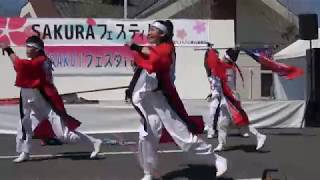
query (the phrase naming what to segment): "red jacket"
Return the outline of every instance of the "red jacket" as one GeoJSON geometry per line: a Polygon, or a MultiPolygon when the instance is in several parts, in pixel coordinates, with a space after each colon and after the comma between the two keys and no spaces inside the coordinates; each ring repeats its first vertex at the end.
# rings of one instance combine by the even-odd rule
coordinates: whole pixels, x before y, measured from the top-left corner
{"type": "Polygon", "coordinates": [[[241,102],[235,97],[227,82],[226,70],[231,66],[227,64],[222,62],[219,58],[217,54],[214,49],[211,50],[209,50],[207,58],[208,65],[211,70],[212,74],[220,78],[223,90],[224,96],[226,97],[228,105],[232,118],[233,121],[236,125],[241,126],[248,125],[249,121],[248,117],[246,113],[241,106],[241,102]]]}
{"type": "MultiPolygon", "coordinates": [[[[47,75],[44,68],[44,63],[49,59],[45,56],[39,56],[31,60],[27,60],[16,58],[14,62],[14,68],[16,72],[16,78],[15,85],[22,88],[33,88],[38,89],[50,105],[55,112],[62,117],[66,125],[70,130],[74,130],[82,124],[77,120],[71,116],[67,114],[63,101],[56,88],[53,83],[47,80],[47,75]]],[[[36,128],[34,131],[34,135],[40,138],[49,138],[55,136],[53,132],[52,128],[48,120],[43,120],[36,128]]]]}
{"type": "MultiPolygon", "coordinates": [[[[196,116],[189,116],[186,110],[171,79],[171,65],[175,62],[174,56],[175,50],[173,42],[167,42],[150,48],[151,52],[149,56],[146,56],[140,53],[134,53],[134,59],[136,64],[144,69],[149,73],[156,73],[157,78],[159,83],[159,87],[162,91],[164,95],[167,99],[169,104],[172,108],[177,114],[186,124],[191,132],[197,134],[203,132],[203,126],[204,128],[202,117],[196,116]]],[[[167,142],[173,141],[166,131],[165,133],[162,134],[161,142],[167,142]]]]}

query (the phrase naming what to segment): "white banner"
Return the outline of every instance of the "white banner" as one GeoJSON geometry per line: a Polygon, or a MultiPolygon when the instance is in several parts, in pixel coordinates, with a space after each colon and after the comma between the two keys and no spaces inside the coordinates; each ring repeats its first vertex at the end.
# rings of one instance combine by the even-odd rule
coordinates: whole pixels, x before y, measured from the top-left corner
{"type": "Polygon", "coordinates": [[[46,46],[45,49],[46,53],[53,63],[54,68],[53,72],[55,76],[99,76],[103,75],[118,76],[123,75],[127,76],[133,74],[133,58],[131,50],[125,46],[61,46],[46,46]]]}
{"type": "MultiPolygon", "coordinates": [[[[46,46],[121,46],[132,39],[133,34],[137,33],[141,34],[141,42],[144,42],[150,25],[154,20],[120,20],[116,19],[70,18],[8,18],[2,17],[0,20],[0,42],[8,42],[13,46],[22,46],[27,37],[33,34],[40,34],[44,39],[46,46]]],[[[174,40],[177,46],[200,46],[209,41],[209,26],[208,20],[172,20],[174,27],[174,40]]]]}

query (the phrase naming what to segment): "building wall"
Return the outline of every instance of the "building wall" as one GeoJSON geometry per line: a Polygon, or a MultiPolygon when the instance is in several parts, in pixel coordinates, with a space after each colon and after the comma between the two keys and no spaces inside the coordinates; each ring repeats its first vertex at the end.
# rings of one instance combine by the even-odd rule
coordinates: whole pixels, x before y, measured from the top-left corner
{"type": "MultiPolygon", "coordinates": [[[[170,18],[174,18],[199,19],[211,19],[211,5],[210,1],[212,0],[197,0],[199,1],[193,4],[181,11],[177,13],[170,17],[170,18]]],[[[178,2],[182,5],[187,3],[187,1],[183,0],[181,2],[181,0],[178,2]]],[[[187,0],[189,1],[191,0],[187,0]]]]}
{"type": "Polygon", "coordinates": [[[237,81],[236,88],[238,92],[240,95],[241,99],[246,99],[250,100],[255,99],[260,99],[261,97],[261,75],[260,64],[257,63],[253,60],[249,58],[246,54],[240,52],[237,63],[241,70],[243,74],[244,78],[244,87],[240,76],[238,72],[237,75],[237,81]]]}
{"type": "Polygon", "coordinates": [[[297,34],[297,30],[295,26],[289,22],[261,1],[253,0],[237,0],[237,8],[236,31],[236,43],[250,47],[255,47],[276,46],[276,44],[280,48],[289,44],[295,39],[297,34]]]}
{"type": "MultiPolygon", "coordinates": [[[[237,0],[237,17],[235,22],[236,24],[236,44],[237,44],[244,48],[273,48],[275,52],[279,50],[283,47],[291,43],[295,39],[296,31],[297,31],[296,27],[287,20],[261,1],[253,0],[237,0]]],[[[264,82],[261,82],[261,73],[271,73],[271,71],[261,71],[260,65],[244,54],[241,54],[239,58],[238,63],[244,74],[245,81],[245,85],[243,88],[240,78],[237,79],[237,89],[243,99],[261,99],[261,87],[264,82]]]]}
{"type": "Polygon", "coordinates": [[[186,7],[184,9],[180,10],[179,11],[176,7],[176,12],[174,13],[168,9],[168,11],[164,11],[161,13],[156,13],[158,18],[159,17],[165,18],[169,14],[174,14],[169,17],[171,18],[202,19],[218,19],[222,20],[231,19],[235,19],[236,15],[236,0],[227,0],[229,1],[221,0],[213,0],[215,1],[209,0],[180,0],[175,3],[177,7],[186,7]]]}

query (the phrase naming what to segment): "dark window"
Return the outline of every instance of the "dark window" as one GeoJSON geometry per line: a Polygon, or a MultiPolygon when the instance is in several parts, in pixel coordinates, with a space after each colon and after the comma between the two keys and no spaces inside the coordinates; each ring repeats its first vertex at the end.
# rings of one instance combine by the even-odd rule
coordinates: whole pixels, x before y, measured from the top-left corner
{"type": "Polygon", "coordinates": [[[261,96],[264,97],[272,97],[273,93],[272,94],[273,88],[273,78],[272,73],[261,73],[261,96]]]}

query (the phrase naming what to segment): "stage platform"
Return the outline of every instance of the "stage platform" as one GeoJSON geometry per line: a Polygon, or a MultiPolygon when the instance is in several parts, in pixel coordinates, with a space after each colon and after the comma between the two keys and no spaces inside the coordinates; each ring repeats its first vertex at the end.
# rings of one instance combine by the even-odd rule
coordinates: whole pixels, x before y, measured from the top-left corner
{"type": "MultiPolygon", "coordinates": [[[[137,112],[133,108],[131,104],[126,103],[123,101],[101,101],[97,104],[67,104],[66,107],[68,112],[83,123],[80,130],[86,133],[92,133],[96,134],[102,133],[125,132],[137,132],[139,125],[139,117],[137,112]]],[[[243,106],[249,117],[251,123],[254,127],[261,128],[300,128],[303,124],[303,117],[305,104],[304,101],[244,101],[243,106]]],[[[16,131],[16,127],[19,120],[19,112],[18,105],[0,105],[0,133],[9,134],[14,134],[16,131]]],[[[209,104],[206,100],[183,100],[184,103],[187,110],[190,115],[201,115],[205,118],[208,118],[209,104]]]]}

